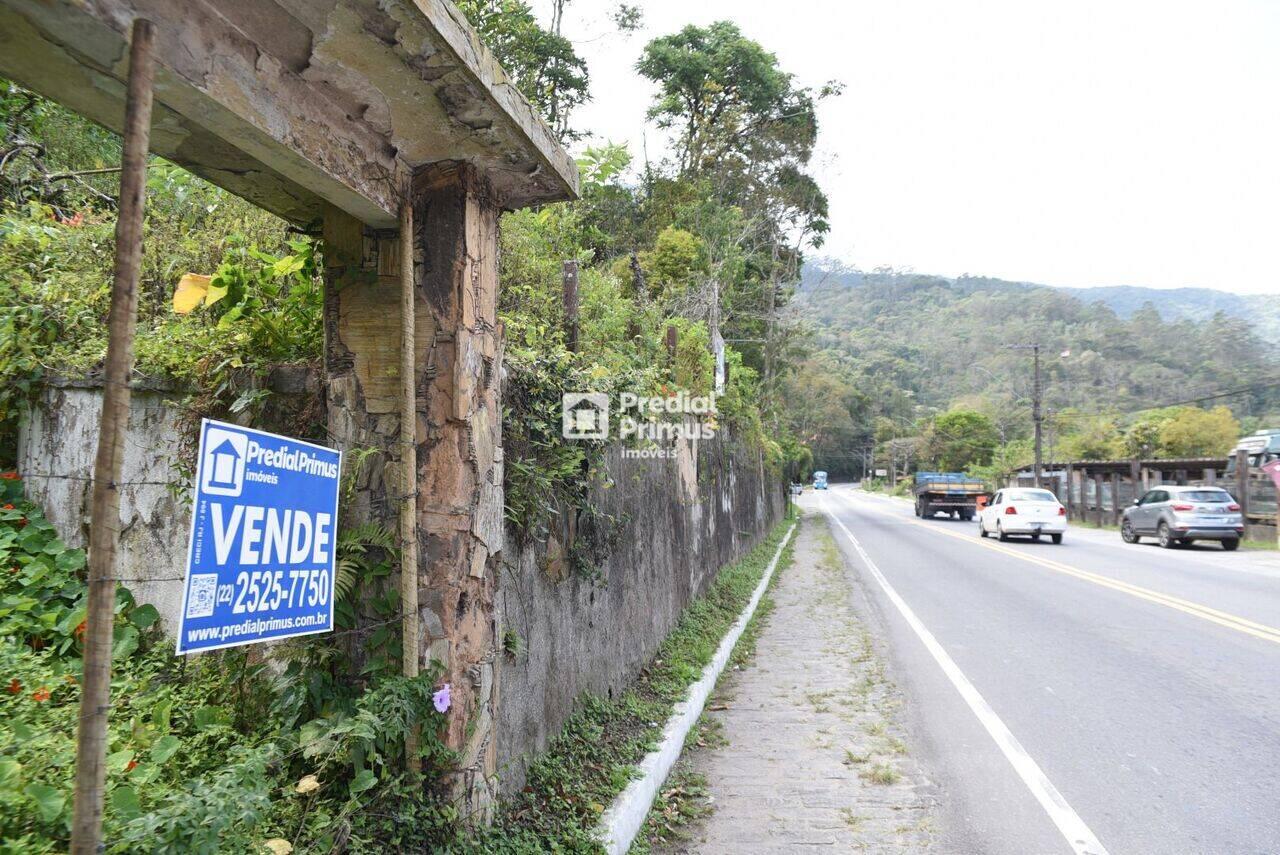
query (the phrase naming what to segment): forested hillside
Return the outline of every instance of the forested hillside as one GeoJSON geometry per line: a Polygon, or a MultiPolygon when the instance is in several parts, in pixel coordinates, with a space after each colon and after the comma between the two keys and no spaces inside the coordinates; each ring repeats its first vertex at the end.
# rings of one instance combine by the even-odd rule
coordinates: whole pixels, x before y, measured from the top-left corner
{"type": "Polygon", "coordinates": [[[1151,301],[1166,320],[1208,320],[1219,311],[1250,321],[1259,335],[1272,344],[1280,345],[1280,294],[1237,294],[1205,288],[1156,289],[1132,286],[1105,286],[1092,288],[1060,288],[1087,303],[1101,301],[1122,317],[1128,317],[1151,301]]]}
{"type": "MultiPolygon", "coordinates": [[[[859,468],[861,449],[896,438],[916,440],[907,452],[937,460],[926,441],[938,414],[957,409],[975,411],[991,421],[990,453],[976,455],[980,462],[990,462],[998,448],[1008,448],[1007,461],[1022,462],[1030,429],[1032,353],[1005,345],[1040,343],[1049,441],[1062,453],[1119,453],[1134,424],[1171,405],[1225,405],[1244,427],[1256,426],[1280,411],[1273,349],[1249,322],[1221,310],[1202,320],[1166,320],[1151,306],[1141,306],[1124,318],[1100,301],[1087,302],[1064,290],[977,277],[953,279],[925,275],[809,267],[794,307],[814,327],[812,348],[801,371],[808,387],[825,389],[796,422],[814,445],[816,461],[836,473],[859,468]]],[[[1205,444],[1217,454],[1220,438],[1205,444]]]]}

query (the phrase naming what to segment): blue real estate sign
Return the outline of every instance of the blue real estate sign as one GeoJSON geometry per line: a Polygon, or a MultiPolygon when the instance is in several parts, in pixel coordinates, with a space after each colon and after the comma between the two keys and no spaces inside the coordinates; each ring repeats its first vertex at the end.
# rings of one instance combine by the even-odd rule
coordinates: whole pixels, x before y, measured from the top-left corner
{"type": "Polygon", "coordinates": [[[335,550],[341,452],[299,440],[210,420],[202,421],[187,569],[176,652],[182,654],[329,631],[333,630],[335,550]]]}

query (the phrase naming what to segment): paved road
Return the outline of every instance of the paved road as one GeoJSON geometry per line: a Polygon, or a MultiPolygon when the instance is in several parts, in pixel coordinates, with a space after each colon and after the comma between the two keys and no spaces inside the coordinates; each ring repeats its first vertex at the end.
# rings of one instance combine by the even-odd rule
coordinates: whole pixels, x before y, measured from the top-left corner
{"type": "Polygon", "coordinates": [[[973,523],[916,520],[907,504],[838,485],[824,494],[806,494],[801,503],[828,514],[871,618],[883,631],[894,677],[907,694],[909,730],[942,787],[944,808],[937,848],[945,852],[982,853],[1280,853],[1280,554],[1221,551],[1208,547],[1184,551],[1124,545],[1114,532],[1070,530],[1064,544],[980,541],[973,523]]]}

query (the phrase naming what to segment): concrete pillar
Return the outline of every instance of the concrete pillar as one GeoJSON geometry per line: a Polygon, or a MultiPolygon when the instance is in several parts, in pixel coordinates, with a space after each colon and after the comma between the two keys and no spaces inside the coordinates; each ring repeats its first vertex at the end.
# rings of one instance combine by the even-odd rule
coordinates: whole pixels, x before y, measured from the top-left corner
{"type": "MultiPolygon", "coordinates": [[[[468,165],[436,166],[416,176],[413,186],[416,309],[417,491],[421,638],[415,640],[424,670],[433,660],[441,662],[452,689],[445,743],[460,756],[457,770],[447,785],[462,814],[479,820],[489,815],[496,791],[496,751],[493,704],[496,700],[497,631],[494,604],[499,556],[503,546],[503,494],[500,400],[502,333],[496,317],[499,206],[486,182],[468,165]]],[[[392,448],[399,431],[398,394],[399,304],[397,294],[398,252],[394,236],[374,234],[343,213],[331,209],[325,221],[326,302],[325,318],[329,421],[334,440],[346,449],[375,448],[388,452],[367,459],[350,508],[359,517],[394,524],[398,473],[385,471],[396,464],[392,448]]]]}

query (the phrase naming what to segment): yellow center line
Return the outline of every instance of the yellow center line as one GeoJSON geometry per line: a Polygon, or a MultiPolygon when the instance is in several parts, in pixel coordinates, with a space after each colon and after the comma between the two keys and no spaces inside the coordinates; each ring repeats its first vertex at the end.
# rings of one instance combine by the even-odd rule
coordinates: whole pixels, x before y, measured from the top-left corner
{"type": "Polygon", "coordinates": [[[1280,629],[1256,622],[1197,603],[1083,570],[1050,559],[1029,555],[1022,551],[935,526],[913,519],[904,519],[894,516],[900,520],[936,533],[963,540],[971,544],[1003,553],[1046,568],[1109,588],[1198,617],[1204,620],[1268,641],[1280,644],[1280,629]]]}

